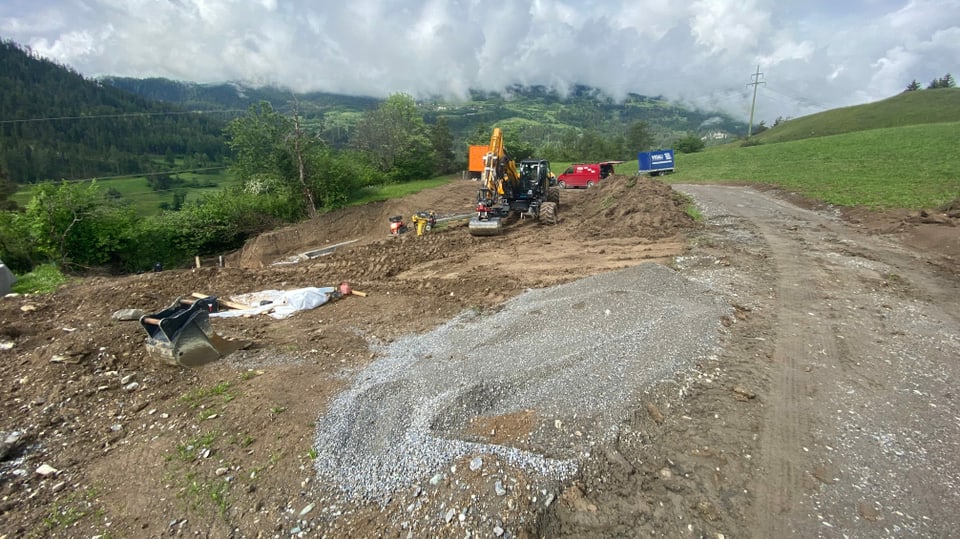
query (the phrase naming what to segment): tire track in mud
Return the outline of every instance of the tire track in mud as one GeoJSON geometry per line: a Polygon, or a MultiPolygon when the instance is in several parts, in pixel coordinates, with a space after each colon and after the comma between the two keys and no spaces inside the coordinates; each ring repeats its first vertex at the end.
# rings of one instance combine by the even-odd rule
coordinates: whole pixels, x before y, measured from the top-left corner
{"type": "Polygon", "coordinates": [[[785,232],[774,224],[781,224],[784,216],[777,216],[772,222],[760,217],[755,217],[760,232],[768,242],[777,270],[775,347],[769,401],[761,438],[763,475],[759,483],[755,515],[759,537],[783,537],[797,534],[806,535],[799,518],[805,512],[802,496],[808,458],[806,454],[811,429],[807,389],[807,375],[819,357],[836,355],[836,340],[830,327],[809,311],[810,306],[820,301],[824,293],[819,284],[823,282],[822,270],[810,256],[810,250],[796,225],[785,232]]]}
{"type": "Polygon", "coordinates": [[[802,210],[752,191],[715,187],[695,190],[699,203],[716,204],[726,213],[754,224],[767,248],[775,274],[773,315],[774,321],[770,379],[760,437],[760,458],[753,489],[756,499],[752,513],[754,537],[816,536],[819,523],[810,520],[805,493],[810,487],[812,463],[813,429],[816,415],[811,370],[825,358],[838,356],[838,346],[831,321],[815,313],[820,311],[825,298],[832,294],[826,288],[835,288],[827,270],[817,257],[824,219],[812,213],[797,214],[802,210]]]}
{"type": "Polygon", "coordinates": [[[960,446],[960,408],[955,397],[955,381],[960,375],[960,305],[956,302],[958,283],[932,270],[927,254],[899,244],[892,238],[866,235],[831,215],[802,209],[750,189],[714,186],[681,186],[695,197],[707,214],[727,215],[754,224],[766,247],[772,289],[754,287],[752,293],[772,295],[771,362],[757,369],[768,377],[759,437],[759,459],[750,471],[753,496],[752,507],[743,513],[749,537],[945,537],[955,535],[960,519],[956,511],[960,481],[960,464],[955,457],[960,446]]]}

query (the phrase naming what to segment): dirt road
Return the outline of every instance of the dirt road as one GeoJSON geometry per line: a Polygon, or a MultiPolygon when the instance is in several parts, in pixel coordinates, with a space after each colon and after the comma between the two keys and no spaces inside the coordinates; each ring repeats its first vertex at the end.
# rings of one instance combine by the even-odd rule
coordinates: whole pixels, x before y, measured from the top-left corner
{"type": "MultiPolygon", "coordinates": [[[[717,187],[687,187],[713,218],[733,215],[765,242],[773,272],[771,312],[772,354],[760,435],[759,472],[755,479],[754,536],[948,536],[960,527],[960,410],[956,385],[960,369],[960,303],[956,281],[944,281],[923,256],[883,239],[853,233],[846,224],[831,216],[807,211],[749,190],[717,187]]],[[[763,290],[754,290],[754,297],[763,297],[763,290]]]]}
{"type": "MultiPolygon", "coordinates": [[[[445,227],[421,238],[384,239],[387,217],[423,209],[462,214],[476,194],[474,182],[458,182],[399,201],[350,209],[253,240],[223,268],[184,269],[153,274],[83,279],[47,296],[3,298],[0,309],[0,538],[93,536],[308,537],[465,537],[721,537],[944,537],[960,527],[960,411],[955,387],[960,349],[957,256],[955,226],[909,227],[917,252],[899,243],[897,235],[873,235],[831,212],[803,210],[772,194],[739,187],[684,186],[707,217],[700,227],[684,211],[687,202],[655,180],[616,177],[589,191],[564,192],[557,227],[522,221],[497,238],[472,238],[462,225],[445,227]],[[465,311],[504,316],[502,303],[523,293],[653,261],[671,268],[668,282],[690,279],[705,301],[722,303],[718,349],[648,387],[621,388],[627,396],[606,437],[591,437],[589,416],[553,417],[532,405],[511,410],[489,401],[458,408],[456,425],[440,417],[422,427],[468,451],[441,465],[426,459],[414,483],[373,504],[343,498],[344,478],[316,473],[315,465],[331,460],[315,446],[323,414],[376,363],[379,351],[427,334],[465,311]],[[224,297],[257,290],[331,285],[345,279],[366,292],[281,321],[259,317],[216,320],[217,331],[255,344],[203,369],[176,369],[145,358],[141,328],[110,317],[121,307],[157,311],[178,296],[196,291],[224,297]],[[539,476],[507,459],[470,449],[485,444],[536,452],[555,445],[578,448],[577,473],[560,481],[539,476]],[[269,265],[297,252],[356,239],[329,256],[290,265],[269,265]]],[[[639,368],[664,361],[659,351],[628,356],[639,368]]],[[[625,354],[607,350],[599,360],[630,370],[625,354]]],[[[449,385],[479,369],[464,360],[464,370],[449,371],[449,385]]],[[[434,360],[440,368],[445,357],[417,357],[425,373],[434,360]]],[[[573,318],[592,304],[580,300],[570,307],[573,318]]],[[[672,314],[669,305],[643,312],[672,314]]],[[[657,301],[657,291],[644,291],[645,301],[657,301]]],[[[529,337],[510,336],[510,345],[529,337]]]]}
{"type": "MultiPolygon", "coordinates": [[[[692,254],[677,261],[685,275],[713,286],[742,311],[741,323],[735,325],[722,358],[702,371],[690,394],[661,426],[638,422],[657,433],[644,445],[621,443],[619,450],[627,463],[653,462],[643,480],[623,479],[619,497],[596,496],[586,507],[598,515],[631,499],[642,502],[632,529],[669,536],[838,537],[947,537],[960,527],[960,412],[956,384],[960,370],[960,310],[957,280],[945,277],[937,257],[912,251],[889,238],[866,236],[832,214],[804,210],[776,198],[740,187],[681,186],[704,210],[710,224],[692,254]],[[729,389],[726,404],[715,397],[717,384],[729,389]],[[629,494],[640,490],[663,494],[644,497],[629,494]],[[665,428],[672,421],[690,426],[665,428]]],[[[608,535],[613,518],[592,527],[570,504],[557,512],[557,532],[608,535]]],[[[608,493],[622,466],[606,462],[584,491],[608,493]]]]}

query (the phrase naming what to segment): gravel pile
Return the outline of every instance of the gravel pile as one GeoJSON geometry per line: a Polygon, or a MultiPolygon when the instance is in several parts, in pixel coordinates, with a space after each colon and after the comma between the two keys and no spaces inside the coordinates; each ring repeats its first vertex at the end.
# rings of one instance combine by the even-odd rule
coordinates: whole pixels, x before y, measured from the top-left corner
{"type": "Polygon", "coordinates": [[[428,334],[405,337],[380,350],[381,357],[357,375],[354,386],[337,397],[317,424],[315,467],[320,477],[340,486],[350,497],[383,500],[396,491],[429,477],[453,460],[466,455],[493,454],[517,466],[549,478],[563,479],[576,471],[578,458],[590,451],[590,445],[614,435],[616,422],[644,388],[689,367],[717,350],[722,317],[732,309],[715,294],[666,267],[649,263],[553,287],[528,291],[511,300],[495,313],[466,312],[428,334]],[[457,437],[476,416],[492,417],[526,410],[535,410],[540,421],[524,449],[469,441],[457,437]],[[576,437],[562,430],[576,424],[576,437]]]}

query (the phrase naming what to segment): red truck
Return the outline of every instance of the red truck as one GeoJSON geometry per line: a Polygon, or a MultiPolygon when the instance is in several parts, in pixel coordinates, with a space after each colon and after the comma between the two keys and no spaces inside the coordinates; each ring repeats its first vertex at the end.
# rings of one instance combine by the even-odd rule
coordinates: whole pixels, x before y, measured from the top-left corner
{"type": "Polygon", "coordinates": [[[624,162],[622,161],[607,161],[603,162],[590,164],[575,164],[570,166],[561,174],[557,177],[558,185],[562,188],[590,188],[599,183],[601,180],[614,173],[614,165],[624,162]]]}

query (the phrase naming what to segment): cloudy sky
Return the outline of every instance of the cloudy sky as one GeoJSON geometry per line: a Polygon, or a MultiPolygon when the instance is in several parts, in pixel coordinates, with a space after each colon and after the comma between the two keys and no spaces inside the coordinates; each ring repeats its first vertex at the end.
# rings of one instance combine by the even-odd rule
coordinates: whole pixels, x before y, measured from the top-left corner
{"type": "Polygon", "coordinates": [[[578,82],[600,88],[617,99],[629,92],[667,97],[748,118],[754,70],[761,69],[755,121],[798,116],[827,109],[878,100],[899,93],[913,78],[924,84],[948,72],[960,79],[960,0],[463,0],[1,0],[0,5],[0,38],[16,42],[88,76],[162,77],[199,82],[234,81],[382,97],[399,91],[415,95],[464,96],[469,88],[498,89],[513,83],[546,85],[561,89],[578,82]]]}

